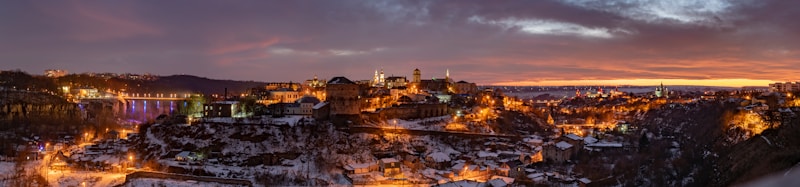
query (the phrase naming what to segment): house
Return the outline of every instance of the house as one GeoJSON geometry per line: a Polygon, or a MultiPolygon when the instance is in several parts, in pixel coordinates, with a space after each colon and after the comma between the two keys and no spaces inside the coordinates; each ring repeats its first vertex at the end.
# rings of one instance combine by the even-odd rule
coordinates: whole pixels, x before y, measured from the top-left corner
{"type": "Polygon", "coordinates": [[[204,104],[203,109],[203,113],[205,117],[230,117],[235,113],[234,108],[238,105],[238,101],[216,101],[218,102],[213,102],[208,104],[204,104]]]}
{"type": "Polygon", "coordinates": [[[311,116],[313,113],[313,107],[321,102],[320,100],[313,96],[308,95],[296,100],[294,103],[276,103],[269,106],[271,110],[273,115],[279,115],[277,116],[288,115],[304,115],[311,116]]]}
{"type": "Polygon", "coordinates": [[[385,178],[386,177],[394,177],[398,175],[402,175],[401,168],[401,164],[397,159],[391,158],[384,158],[379,160],[379,171],[383,173],[385,178]]]}
{"type": "Polygon", "coordinates": [[[425,157],[425,162],[428,167],[440,170],[443,170],[447,168],[451,165],[450,163],[451,159],[449,155],[445,153],[441,152],[435,152],[430,154],[425,157]]]}
{"type": "Polygon", "coordinates": [[[178,161],[195,161],[201,159],[196,153],[188,151],[182,151],[175,156],[175,160],[178,161]]]}
{"type": "Polygon", "coordinates": [[[494,175],[503,176],[509,176],[510,166],[506,163],[502,163],[499,167],[495,168],[495,172],[494,175]]]}
{"type": "Polygon", "coordinates": [[[361,163],[349,164],[344,167],[345,170],[347,174],[359,174],[368,173],[374,171],[378,171],[379,169],[379,165],[373,162],[374,163],[361,163]]]}
{"type": "MultiPolygon", "coordinates": [[[[520,178],[526,176],[525,171],[525,165],[522,161],[518,160],[514,160],[509,162],[504,163],[509,169],[508,173],[508,177],[515,178],[520,178]]],[[[507,167],[505,166],[500,166],[503,167],[507,167]]]]}
{"type": "Polygon", "coordinates": [[[573,145],[564,141],[560,141],[560,142],[553,144],[544,145],[542,154],[545,160],[549,162],[562,163],[570,159],[573,155],[573,149],[574,149],[573,145]]]}
{"type": "Polygon", "coordinates": [[[68,165],[67,161],[69,160],[69,157],[66,157],[62,151],[58,151],[55,155],[50,158],[50,167],[51,169],[60,170],[67,169],[68,165]]]}
{"type": "Polygon", "coordinates": [[[327,102],[320,102],[312,107],[312,117],[317,120],[327,120],[330,113],[330,108],[327,102]]]}
{"type": "Polygon", "coordinates": [[[575,134],[571,133],[570,133],[561,137],[561,140],[566,142],[575,147],[572,150],[572,155],[578,155],[579,151],[583,149],[583,138],[575,134]]]}

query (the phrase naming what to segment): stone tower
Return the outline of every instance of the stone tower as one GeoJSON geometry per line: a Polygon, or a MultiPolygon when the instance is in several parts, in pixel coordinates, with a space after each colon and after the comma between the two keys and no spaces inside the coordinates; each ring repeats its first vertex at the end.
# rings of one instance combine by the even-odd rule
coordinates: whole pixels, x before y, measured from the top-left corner
{"type": "Polygon", "coordinates": [[[412,82],[414,83],[418,83],[421,82],[421,73],[419,69],[415,69],[413,72],[413,78],[412,82]]]}
{"type": "Polygon", "coordinates": [[[330,116],[345,115],[360,115],[360,100],[358,99],[359,95],[359,86],[355,83],[344,77],[334,77],[327,83],[326,90],[327,97],[326,99],[330,104],[330,116]]]}

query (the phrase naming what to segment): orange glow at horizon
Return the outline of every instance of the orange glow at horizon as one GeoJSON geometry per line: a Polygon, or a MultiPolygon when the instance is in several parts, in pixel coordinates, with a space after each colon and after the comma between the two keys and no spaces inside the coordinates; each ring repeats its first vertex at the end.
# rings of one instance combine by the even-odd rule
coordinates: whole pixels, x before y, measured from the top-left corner
{"type": "Polygon", "coordinates": [[[532,81],[497,82],[490,85],[503,86],[572,86],[595,85],[621,85],[644,86],[660,85],[662,82],[666,85],[695,86],[709,86],[732,87],[755,86],[767,86],[771,83],[780,82],[782,81],[748,79],[705,79],[701,80],[679,79],[614,79],[610,80],[554,80],[532,81]]]}

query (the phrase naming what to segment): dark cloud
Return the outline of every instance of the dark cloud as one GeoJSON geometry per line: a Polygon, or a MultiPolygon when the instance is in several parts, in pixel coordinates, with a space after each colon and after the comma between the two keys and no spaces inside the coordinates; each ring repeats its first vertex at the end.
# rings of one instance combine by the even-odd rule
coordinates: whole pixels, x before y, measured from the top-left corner
{"type": "Polygon", "coordinates": [[[800,16],[799,3],[791,1],[678,1],[668,4],[658,1],[649,2],[560,0],[491,2],[479,1],[354,1],[239,1],[235,3],[214,1],[133,1],[103,1],[99,2],[71,1],[46,2],[30,1],[3,2],[0,11],[0,57],[3,69],[21,69],[36,73],[53,68],[66,69],[72,72],[126,72],[164,74],[192,74],[217,78],[272,81],[297,81],[316,75],[323,77],[343,75],[357,79],[368,79],[375,69],[384,68],[389,74],[409,76],[415,67],[423,70],[424,77],[441,77],[447,68],[455,78],[486,84],[551,80],[613,79],[735,79],[796,80],[800,54],[800,24],[793,19],[800,16]]]}

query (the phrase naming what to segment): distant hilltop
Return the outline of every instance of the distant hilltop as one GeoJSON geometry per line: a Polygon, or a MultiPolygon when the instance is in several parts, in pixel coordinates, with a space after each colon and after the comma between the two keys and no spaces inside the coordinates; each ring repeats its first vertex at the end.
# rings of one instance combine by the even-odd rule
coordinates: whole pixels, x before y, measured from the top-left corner
{"type": "Polygon", "coordinates": [[[254,87],[262,87],[269,84],[265,82],[249,81],[223,80],[212,79],[190,75],[179,75],[161,76],[146,74],[91,73],[69,74],[54,76],[52,74],[40,75],[32,75],[19,70],[4,71],[0,72],[0,86],[11,89],[24,90],[49,91],[57,92],[65,86],[69,86],[73,88],[82,87],[88,87],[95,88],[99,90],[125,90],[126,92],[137,93],[162,92],[187,92],[208,94],[215,93],[223,93],[226,89],[231,93],[244,93],[254,87]]]}

